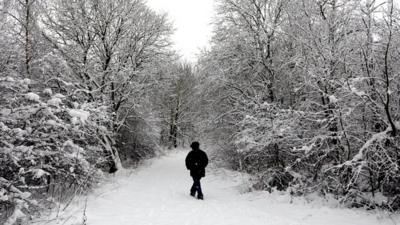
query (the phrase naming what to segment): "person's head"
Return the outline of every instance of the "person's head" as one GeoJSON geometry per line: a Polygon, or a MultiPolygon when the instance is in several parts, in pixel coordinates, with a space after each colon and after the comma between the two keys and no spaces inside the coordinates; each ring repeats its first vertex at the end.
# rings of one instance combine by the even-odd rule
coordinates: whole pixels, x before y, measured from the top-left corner
{"type": "Polygon", "coordinates": [[[193,143],[189,146],[194,150],[198,150],[200,145],[199,142],[195,141],[196,142],[191,142],[193,143]]]}

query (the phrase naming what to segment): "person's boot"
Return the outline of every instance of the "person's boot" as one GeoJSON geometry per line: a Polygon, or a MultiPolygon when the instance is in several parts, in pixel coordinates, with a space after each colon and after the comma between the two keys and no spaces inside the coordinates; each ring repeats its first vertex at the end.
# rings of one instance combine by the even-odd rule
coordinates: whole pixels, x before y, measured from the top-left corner
{"type": "Polygon", "coordinates": [[[204,200],[204,198],[202,194],[198,194],[197,199],[202,200],[204,200]]]}
{"type": "Polygon", "coordinates": [[[192,187],[190,190],[190,195],[193,197],[195,197],[196,191],[196,189],[192,187]]]}
{"type": "Polygon", "coordinates": [[[195,197],[196,191],[196,186],[193,185],[190,190],[190,195],[193,197],[195,197]]]}

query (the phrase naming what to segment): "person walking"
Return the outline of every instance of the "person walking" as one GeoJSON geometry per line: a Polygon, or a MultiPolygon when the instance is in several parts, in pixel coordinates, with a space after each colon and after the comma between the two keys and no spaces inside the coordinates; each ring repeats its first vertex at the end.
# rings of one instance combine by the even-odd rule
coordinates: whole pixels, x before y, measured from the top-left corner
{"type": "Polygon", "coordinates": [[[199,142],[193,142],[190,146],[192,149],[188,154],[185,160],[186,168],[190,171],[190,175],[193,179],[193,184],[190,190],[190,195],[194,197],[196,197],[195,196],[197,192],[197,198],[201,200],[205,199],[204,198],[201,187],[201,185],[200,181],[202,177],[205,177],[205,169],[208,164],[208,158],[206,153],[199,148],[200,146],[199,142]]]}

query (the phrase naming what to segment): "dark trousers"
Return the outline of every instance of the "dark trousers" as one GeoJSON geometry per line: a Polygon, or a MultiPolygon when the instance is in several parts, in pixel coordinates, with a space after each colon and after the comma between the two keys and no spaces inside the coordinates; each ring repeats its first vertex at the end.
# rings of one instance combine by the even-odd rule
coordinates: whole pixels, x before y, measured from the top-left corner
{"type": "Polygon", "coordinates": [[[204,196],[203,195],[201,188],[200,178],[201,180],[201,178],[196,177],[192,177],[193,179],[193,184],[190,191],[191,195],[193,195],[193,197],[196,193],[197,191],[197,196],[200,197],[204,196]]]}

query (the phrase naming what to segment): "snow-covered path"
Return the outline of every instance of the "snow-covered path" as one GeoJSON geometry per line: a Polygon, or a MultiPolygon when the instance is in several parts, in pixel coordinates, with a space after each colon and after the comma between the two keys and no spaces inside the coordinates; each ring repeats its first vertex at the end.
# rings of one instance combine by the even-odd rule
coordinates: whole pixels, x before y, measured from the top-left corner
{"type": "MultiPolygon", "coordinates": [[[[218,169],[208,170],[206,178],[202,180],[203,189],[205,196],[205,201],[198,200],[191,197],[188,192],[191,185],[191,180],[184,166],[184,158],[187,152],[182,151],[169,154],[158,159],[152,160],[147,164],[129,175],[117,175],[114,180],[101,187],[88,197],[86,213],[87,218],[85,224],[90,225],[237,225],[331,225],[368,225],[377,224],[392,225],[400,222],[399,217],[380,216],[376,213],[352,209],[331,208],[317,204],[310,204],[299,201],[292,204],[289,203],[289,197],[277,194],[269,195],[264,192],[241,194],[240,190],[242,178],[228,171],[218,169]]],[[[53,220],[49,222],[50,218],[45,218],[46,222],[39,222],[34,224],[60,224],[75,225],[82,224],[84,201],[76,203],[63,213],[59,220],[53,220]]]]}

